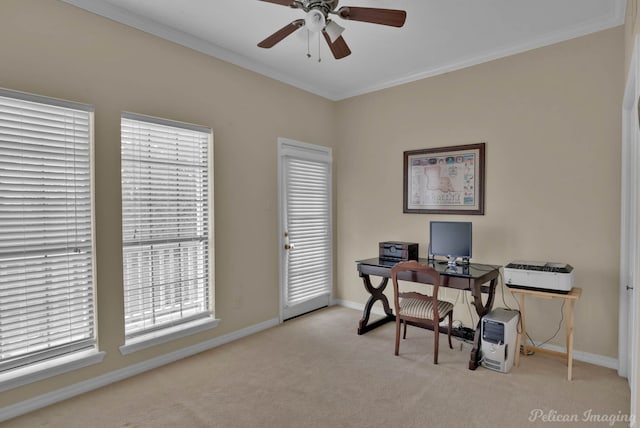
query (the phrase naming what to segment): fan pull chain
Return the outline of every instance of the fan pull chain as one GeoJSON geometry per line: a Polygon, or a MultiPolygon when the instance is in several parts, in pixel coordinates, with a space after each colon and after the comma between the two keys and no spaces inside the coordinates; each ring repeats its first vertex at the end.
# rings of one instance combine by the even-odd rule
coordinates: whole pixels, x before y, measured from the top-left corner
{"type": "MultiPolygon", "coordinates": [[[[307,29],[307,58],[311,58],[312,56],[310,52],[310,36],[311,32],[307,29]]],[[[318,62],[320,63],[322,59],[321,58],[321,44],[320,33],[318,33],[318,62]]]]}

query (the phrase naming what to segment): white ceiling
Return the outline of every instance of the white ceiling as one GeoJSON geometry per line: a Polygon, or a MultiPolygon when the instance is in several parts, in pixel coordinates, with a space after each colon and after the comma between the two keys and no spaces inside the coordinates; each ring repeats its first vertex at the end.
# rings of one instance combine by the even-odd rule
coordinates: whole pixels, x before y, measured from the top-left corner
{"type": "Polygon", "coordinates": [[[332,100],[338,100],[461,68],[598,31],[623,24],[626,0],[340,0],[339,6],[357,6],[407,10],[405,27],[397,28],[334,18],[345,29],[343,36],[352,51],[351,56],[335,61],[323,39],[320,49],[321,62],[318,62],[318,36],[310,40],[312,58],[307,58],[307,30],[302,28],[270,49],[258,48],[257,43],[295,19],[304,18],[304,11],[257,0],[62,0],[68,3],[284,82],[332,100]]]}

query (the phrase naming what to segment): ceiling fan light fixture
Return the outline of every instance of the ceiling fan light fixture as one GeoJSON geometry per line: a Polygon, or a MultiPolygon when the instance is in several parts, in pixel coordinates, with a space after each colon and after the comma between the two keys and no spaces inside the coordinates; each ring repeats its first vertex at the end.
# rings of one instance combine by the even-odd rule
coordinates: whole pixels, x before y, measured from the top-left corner
{"type": "Polygon", "coordinates": [[[333,44],[340,37],[345,28],[341,26],[335,22],[331,20],[327,22],[325,29],[326,33],[328,34],[331,41],[333,44]]]}
{"type": "Polygon", "coordinates": [[[258,0],[264,2],[277,4],[303,10],[306,14],[304,19],[298,19],[278,30],[257,45],[262,48],[271,48],[297,30],[304,26],[307,28],[307,56],[310,57],[309,48],[310,32],[318,33],[318,44],[323,37],[335,59],[341,59],[350,55],[351,51],[341,34],[346,29],[331,20],[329,15],[336,15],[343,19],[402,28],[406,19],[406,11],[402,10],[367,7],[342,7],[338,8],[339,0],[258,0]]]}
{"type": "Polygon", "coordinates": [[[320,10],[314,9],[308,12],[305,18],[305,25],[309,31],[316,33],[322,31],[325,27],[325,16],[320,10]]]}

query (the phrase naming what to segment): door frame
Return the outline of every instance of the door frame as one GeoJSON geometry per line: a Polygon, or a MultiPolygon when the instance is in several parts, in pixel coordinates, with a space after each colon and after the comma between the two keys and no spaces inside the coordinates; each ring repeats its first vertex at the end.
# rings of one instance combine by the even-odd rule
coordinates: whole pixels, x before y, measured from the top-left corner
{"type": "Polygon", "coordinates": [[[638,182],[640,165],[639,151],[640,137],[640,128],[638,106],[640,94],[639,64],[640,56],[640,34],[634,37],[634,44],[622,105],[621,187],[621,211],[619,307],[618,356],[618,374],[628,379],[631,393],[630,414],[636,416],[638,408],[638,349],[640,330],[640,323],[638,315],[638,280],[640,271],[638,227],[640,223],[640,211],[638,207],[640,186],[638,182]]]}
{"type": "MultiPolygon", "coordinates": [[[[278,137],[277,142],[278,162],[277,166],[278,170],[278,232],[279,276],[279,290],[280,294],[279,303],[279,324],[285,320],[286,291],[286,273],[284,268],[287,255],[285,248],[286,240],[284,234],[285,231],[284,218],[286,211],[286,202],[284,196],[284,176],[283,174],[284,164],[283,160],[285,156],[290,156],[308,160],[328,161],[330,166],[329,179],[329,190],[328,194],[329,202],[329,225],[332,253],[331,258],[334,259],[333,218],[333,186],[332,149],[328,147],[298,141],[282,137],[278,137]]],[[[329,290],[328,301],[329,306],[333,301],[334,270],[332,261],[330,270],[331,285],[329,290]]],[[[305,311],[313,310],[315,308],[309,308],[305,311]]],[[[299,305],[304,306],[306,302],[304,302],[299,305]]]]}

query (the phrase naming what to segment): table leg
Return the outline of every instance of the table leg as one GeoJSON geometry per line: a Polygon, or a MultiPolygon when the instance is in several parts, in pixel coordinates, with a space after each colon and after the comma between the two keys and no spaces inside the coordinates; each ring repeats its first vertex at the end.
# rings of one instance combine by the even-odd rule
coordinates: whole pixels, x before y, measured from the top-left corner
{"type": "MultiPolygon", "coordinates": [[[[521,331],[520,335],[522,339],[521,344],[523,348],[523,355],[528,356],[527,341],[527,337],[525,319],[526,319],[525,314],[525,303],[524,294],[520,294],[520,313],[521,327],[521,331]]],[[[520,353],[520,349],[517,349],[516,352],[520,353]]]]}
{"type": "Polygon", "coordinates": [[[475,330],[473,347],[471,351],[469,363],[469,369],[474,370],[479,366],[481,357],[481,327],[482,317],[491,311],[495,294],[495,290],[497,282],[497,278],[490,281],[489,291],[486,305],[482,303],[482,299],[481,284],[474,284],[472,292],[474,300],[474,305],[479,316],[479,320],[475,330]]]}
{"type": "Polygon", "coordinates": [[[567,300],[565,306],[565,318],[566,340],[567,361],[568,369],[568,380],[572,380],[572,364],[573,342],[574,320],[574,316],[575,300],[567,300]]]}
{"type": "MultiPolygon", "coordinates": [[[[567,368],[567,380],[572,381],[573,354],[575,319],[575,302],[581,296],[582,288],[573,288],[568,295],[556,293],[537,291],[527,291],[523,290],[519,291],[512,290],[513,293],[519,295],[521,331],[518,336],[518,341],[522,347],[522,352],[526,357],[529,353],[529,350],[560,357],[566,360],[567,368]],[[536,346],[535,343],[528,345],[528,339],[526,327],[525,302],[525,294],[548,299],[563,299],[564,303],[563,315],[565,326],[566,344],[566,348],[565,352],[557,352],[541,346],[536,346]]],[[[519,363],[519,354],[516,354],[516,367],[519,363]]]]}
{"type": "Polygon", "coordinates": [[[521,333],[518,333],[516,337],[516,341],[515,358],[515,366],[518,367],[519,367],[520,359],[520,349],[521,337],[521,333]]]}
{"type": "Polygon", "coordinates": [[[359,322],[357,333],[361,335],[388,322],[396,320],[390,307],[388,299],[384,294],[389,278],[383,278],[379,285],[375,288],[372,284],[369,275],[363,274],[362,276],[366,290],[371,294],[365,306],[362,319],[359,322]],[[368,324],[372,307],[379,299],[382,302],[383,308],[386,315],[385,317],[370,324],[368,324]]]}

